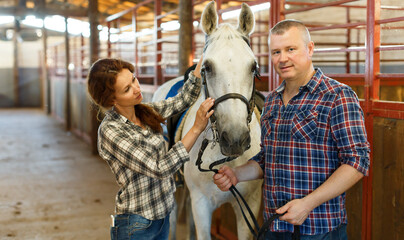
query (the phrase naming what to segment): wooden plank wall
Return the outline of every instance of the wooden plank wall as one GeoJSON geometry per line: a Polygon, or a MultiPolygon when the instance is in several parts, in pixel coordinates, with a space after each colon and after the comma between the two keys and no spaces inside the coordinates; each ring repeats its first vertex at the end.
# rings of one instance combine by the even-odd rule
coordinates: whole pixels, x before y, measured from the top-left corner
{"type": "Polygon", "coordinates": [[[404,120],[381,118],[374,118],[374,158],[372,167],[374,172],[373,179],[373,204],[372,239],[383,239],[396,240],[403,239],[404,235],[404,153],[400,152],[404,149],[404,120]]]}

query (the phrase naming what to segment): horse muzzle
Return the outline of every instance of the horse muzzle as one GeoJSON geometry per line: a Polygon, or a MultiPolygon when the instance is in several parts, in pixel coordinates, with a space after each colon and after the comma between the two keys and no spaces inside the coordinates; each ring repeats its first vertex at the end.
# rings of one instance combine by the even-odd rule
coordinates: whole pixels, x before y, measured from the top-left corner
{"type": "Polygon", "coordinates": [[[237,132],[233,131],[225,131],[220,134],[219,142],[220,144],[221,153],[226,156],[233,157],[237,157],[241,155],[247,150],[250,148],[251,139],[249,131],[244,131],[240,136],[237,132]]]}

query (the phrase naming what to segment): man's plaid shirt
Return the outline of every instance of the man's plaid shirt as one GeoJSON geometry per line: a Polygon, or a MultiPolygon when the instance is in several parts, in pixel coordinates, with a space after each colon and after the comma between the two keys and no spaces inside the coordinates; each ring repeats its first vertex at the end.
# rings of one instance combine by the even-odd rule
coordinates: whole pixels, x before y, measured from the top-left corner
{"type": "MultiPolygon", "coordinates": [[[[148,127],[144,130],[113,110],[108,111],[99,128],[98,133],[98,149],[101,157],[106,160],[115,176],[120,189],[117,194],[116,199],[116,214],[138,214],[150,220],[162,219],[170,213],[173,207],[175,187],[173,175],[186,161],[189,161],[189,155],[181,141],[177,142],[168,152],[166,148],[166,143],[162,134],[154,132],[148,127]]],[[[199,95],[201,87],[201,80],[195,77],[191,71],[189,80],[184,84],[183,89],[179,94],[174,97],[158,102],[149,104],[166,119],[171,115],[182,111],[194,103],[199,95]]]]}
{"type": "MultiPolygon", "coordinates": [[[[299,89],[299,93],[290,100],[286,107],[283,103],[282,98],[285,82],[277,89],[269,94],[266,99],[261,120],[261,151],[252,159],[259,163],[264,172],[264,218],[267,219],[274,214],[276,209],[294,199],[300,199],[314,191],[342,164],[347,164],[353,167],[365,175],[368,175],[370,150],[365,130],[363,114],[356,95],[351,88],[325,76],[319,68],[310,81],[299,89]]],[[[301,234],[310,235],[324,234],[333,230],[343,223],[347,223],[347,218],[345,206],[345,193],[324,203],[313,210],[300,228],[301,234]]],[[[293,226],[287,222],[276,219],[269,230],[276,232],[293,232],[293,226]]]]}

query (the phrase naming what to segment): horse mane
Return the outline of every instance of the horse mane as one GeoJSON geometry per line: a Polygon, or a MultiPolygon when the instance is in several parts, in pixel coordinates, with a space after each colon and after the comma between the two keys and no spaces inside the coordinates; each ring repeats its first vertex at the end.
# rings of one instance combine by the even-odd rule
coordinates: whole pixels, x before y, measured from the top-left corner
{"type": "Polygon", "coordinates": [[[219,26],[211,35],[207,35],[206,37],[206,41],[204,51],[204,53],[206,49],[212,42],[220,40],[228,40],[239,39],[244,40],[247,44],[249,47],[250,45],[249,37],[245,36],[229,23],[224,23],[220,25],[219,26]]]}

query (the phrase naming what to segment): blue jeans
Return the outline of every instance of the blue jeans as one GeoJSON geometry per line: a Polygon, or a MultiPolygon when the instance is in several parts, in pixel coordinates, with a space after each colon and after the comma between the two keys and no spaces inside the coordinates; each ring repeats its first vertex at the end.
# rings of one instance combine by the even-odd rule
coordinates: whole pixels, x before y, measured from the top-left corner
{"type": "MultiPolygon", "coordinates": [[[[347,240],[347,225],[345,224],[341,224],[338,228],[330,232],[324,234],[316,235],[300,235],[300,240],[347,240]]],[[[288,232],[274,232],[268,231],[265,236],[265,240],[291,240],[292,238],[292,233],[288,232]]]]}
{"type": "Polygon", "coordinates": [[[169,215],[162,219],[156,220],[149,220],[141,216],[134,214],[121,214],[115,216],[114,227],[111,227],[111,240],[154,240],[160,240],[168,239],[169,233],[169,215]]]}

